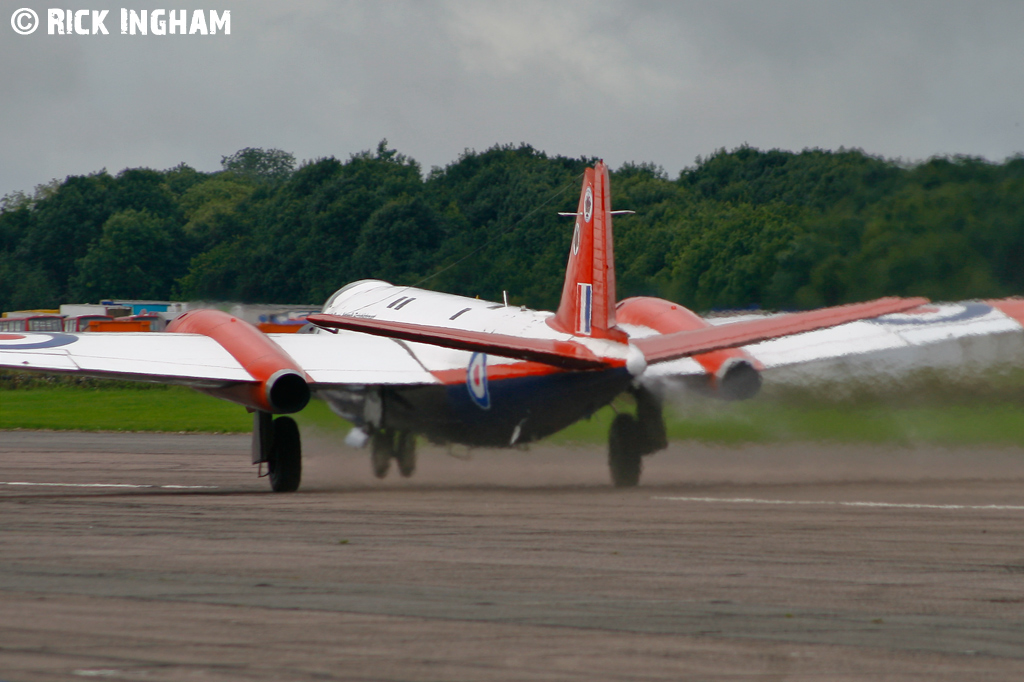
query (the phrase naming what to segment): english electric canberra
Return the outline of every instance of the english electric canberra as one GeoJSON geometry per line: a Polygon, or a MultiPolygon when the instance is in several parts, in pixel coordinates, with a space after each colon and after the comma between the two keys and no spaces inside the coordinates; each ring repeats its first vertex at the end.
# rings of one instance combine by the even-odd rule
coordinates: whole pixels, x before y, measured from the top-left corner
{"type": "Polygon", "coordinates": [[[919,298],[892,298],[715,326],[678,304],[653,297],[616,299],[610,184],[607,166],[601,162],[586,170],[577,209],[567,215],[575,223],[560,305],[551,313],[371,280],[354,282],[336,292],[308,322],[316,326],[311,334],[266,334],[241,319],[217,310],[191,310],[169,324],[166,333],[0,333],[0,368],[181,384],[244,406],[254,412],[253,464],[266,464],[273,491],[296,491],[301,481],[301,440],[296,421],[287,415],[304,409],[312,395],[328,402],[333,411],[355,424],[349,442],[369,444],[375,474],[385,476],[393,459],[404,476],[414,472],[417,435],[434,442],[509,448],[541,439],[591,415],[624,392],[635,396],[636,414],[617,414],[609,433],[609,463],[613,482],[620,487],[638,484],[643,456],[667,446],[660,396],[653,381],[656,367],[688,357],[704,387],[730,398],[749,397],[760,387],[759,362],[740,346],[911,309],[927,301],[919,298]]]}

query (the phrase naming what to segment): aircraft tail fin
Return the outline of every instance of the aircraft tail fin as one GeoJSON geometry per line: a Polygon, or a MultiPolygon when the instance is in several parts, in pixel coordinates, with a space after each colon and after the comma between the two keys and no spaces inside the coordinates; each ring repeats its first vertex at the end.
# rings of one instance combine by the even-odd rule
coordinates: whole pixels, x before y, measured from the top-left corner
{"type": "Polygon", "coordinates": [[[602,160],[593,167],[586,169],[578,207],[566,274],[560,304],[556,313],[549,323],[558,330],[578,335],[609,339],[625,342],[627,337],[615,324],[616,291],[612,233],[611,202],[608,168],[602,160]]]}

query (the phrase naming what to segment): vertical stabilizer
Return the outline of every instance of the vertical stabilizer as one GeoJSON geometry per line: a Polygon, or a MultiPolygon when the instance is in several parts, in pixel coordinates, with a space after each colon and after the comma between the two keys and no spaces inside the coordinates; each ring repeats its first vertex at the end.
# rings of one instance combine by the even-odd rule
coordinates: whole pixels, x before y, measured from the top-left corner
{"type": "Polygon", "coordinates": [[[561,301],[556,314],[550,321],[551,326],[561,331],[597,338],[605,338],[625,342],[627,336],[615,326],[616,294],[609,178],[607,167],[602,160],[593,167],[586,169],[578,207],[561,301]]]}

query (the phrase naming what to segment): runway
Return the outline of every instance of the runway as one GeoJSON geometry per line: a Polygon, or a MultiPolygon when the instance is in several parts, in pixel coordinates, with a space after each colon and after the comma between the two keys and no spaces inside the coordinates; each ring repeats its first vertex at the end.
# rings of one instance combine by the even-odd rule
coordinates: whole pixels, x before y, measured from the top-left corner
{"type": "Polygon", "coordinates": [[[128,680],[726,680],[1005,680],[1024,675],[1024,450],[863,447],[818,444],[724,448],[681,442],[647,461],[642,486],[625,492],[608,486],[603,451],[541,445],[529,451],[481,451],[459,460],[439,448],[424,448],[415,478],[372,479],[367,453],[344,448],[335,433],[305,434],[307,454],[302,491],[278,496],[250,469],[248,436],[1,432],[0,448],[0,681],[98,678],[128,680]]]}

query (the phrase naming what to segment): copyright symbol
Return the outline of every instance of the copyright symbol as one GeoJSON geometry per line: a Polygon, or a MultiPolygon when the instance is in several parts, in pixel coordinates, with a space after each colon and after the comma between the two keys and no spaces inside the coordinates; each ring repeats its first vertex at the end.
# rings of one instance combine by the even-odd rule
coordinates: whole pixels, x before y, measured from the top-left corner
{"type": "Polygon", "coordinates": [[[35,11],[29,8],[22,8],[15,11],[11,18],[11,24],[14,31],[19,34],[26,35],[33,33],[37,29],[39,22],[38,16],[35,11]]]}

